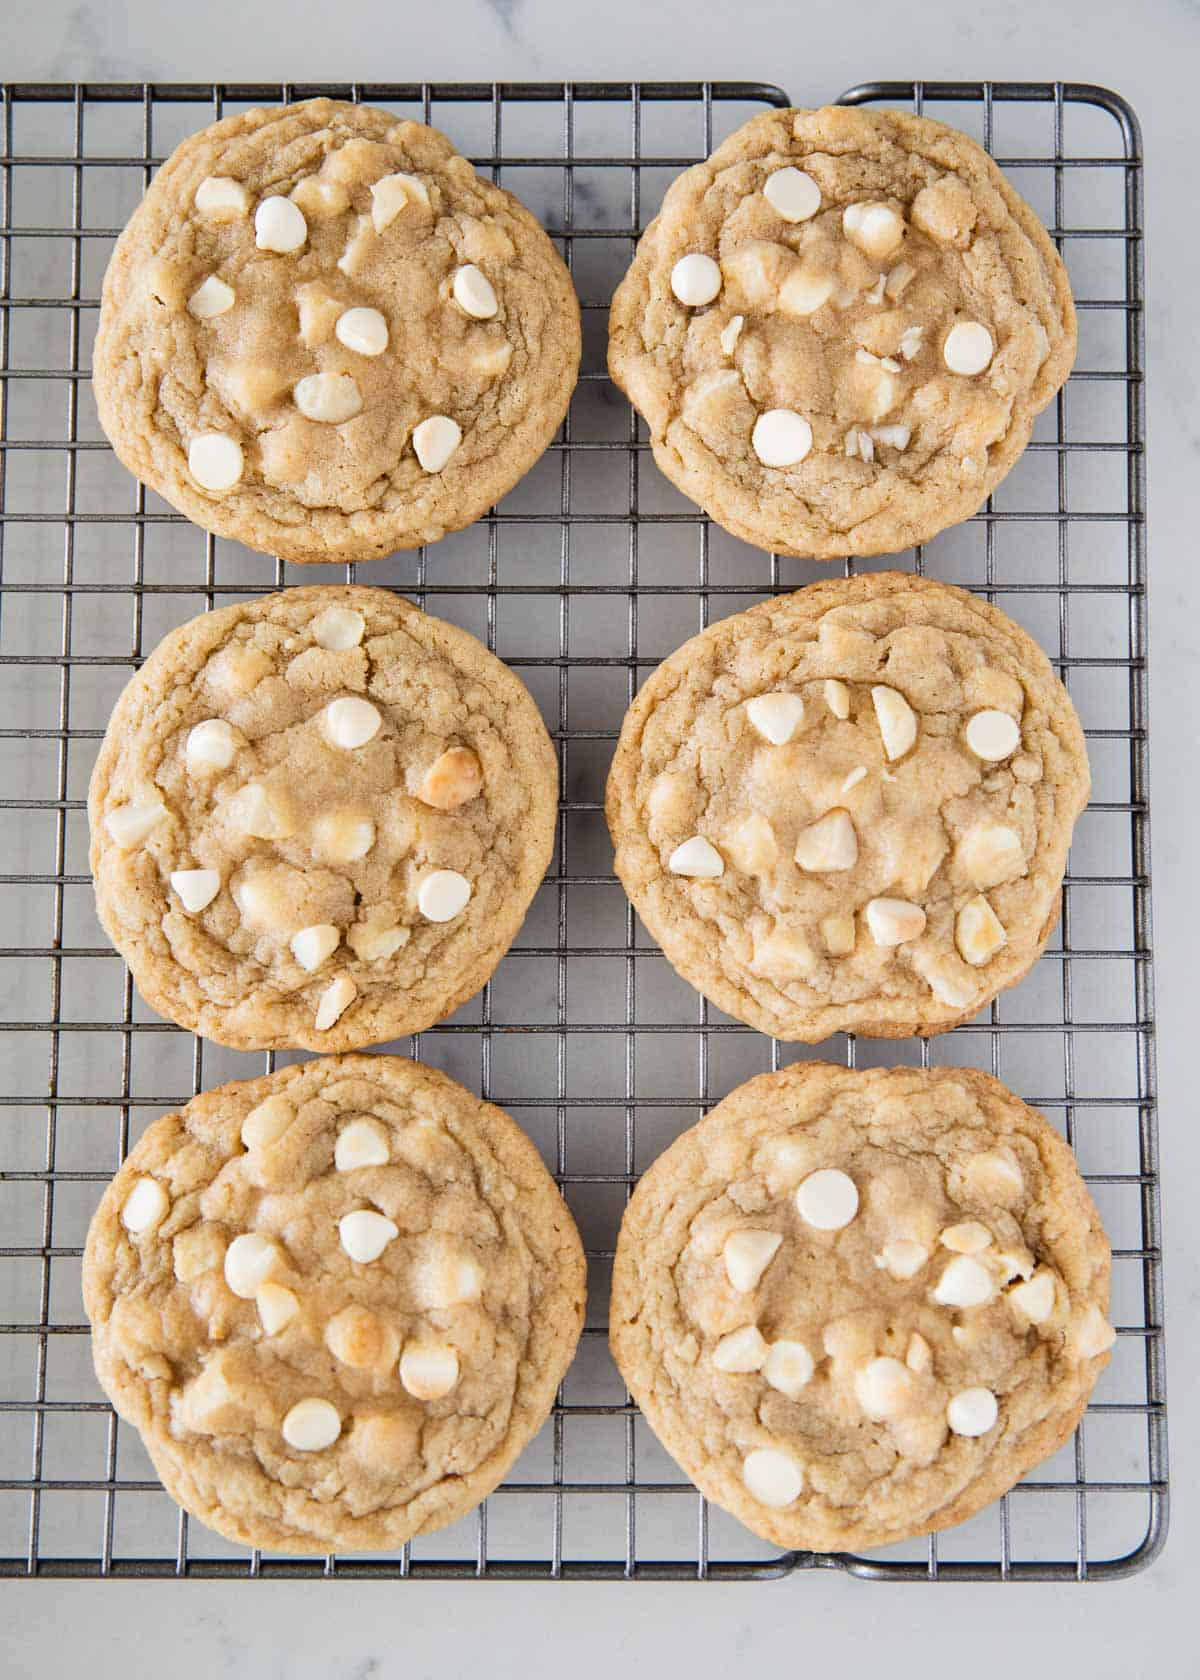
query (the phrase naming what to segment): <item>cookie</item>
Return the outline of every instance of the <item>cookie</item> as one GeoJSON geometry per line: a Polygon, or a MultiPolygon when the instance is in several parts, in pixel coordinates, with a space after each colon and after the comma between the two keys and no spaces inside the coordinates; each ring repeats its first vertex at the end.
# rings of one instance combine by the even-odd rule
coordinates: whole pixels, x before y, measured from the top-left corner
{"type": "Polygon", "coordinates": [[[458,1519],[488,1495],[547,1417],[583,1326],[585,1259],[572,1218],[533,1145],[509,1117],[438,1071],[389,1055],[323,1058],[205,1093],[150,1126],[105,1192],[89,1229],[82,1267],[97,1376],[120,1416],[138,1429],[167,1491],[191,1514],[236,1543],[296,1553],[390,1548],[458,1519]]]}
{"type": "Polygon", "coordinates": [[[609,371],[647,422],[656,462],[669,479],[733,535],[775,552],[821,559],[892,552],[922,542],[978,510],[1026,447],[1036,417],[1065,382],[1076,352],[1075,314],[1063,264],[1039,219],[975,142],[941,123],[899,112],[836,108],[762,112],[672,185],[615,297],[610,317],[609,371]]]}
{"type": "Polygon", "coordinates": [[[609,777],[606,807],[618,874],[643,921],[679,973],[726,1012],[777,1038],[815,1042],[842,1030],[889,1038],[940,1032],[968,1018],[1029,971],[1056,923],[1071,829],[1089,794],[1084,736],[1069,697],[1035,642],[1006,615],[963,590],[909,574],[887,571],[815,584],[722,621],[685,644],[650,676],[626,716],[609,777]]]}
{"type": "Polygon", "coordinates": [[[105,278],[92,373],[100,420],[119,458],[140,479],[204,529],[297,562],[365,560],[431,541],[475,521],[511,489],[543,453],[564,415],[576,380],[580,350],[579,308],[568,272],[543,228],[511,194],[480,178],[441,133],[369,107],[318,99],[230,116],[186,140],[161,167],[117,244],[105,278]]]}
{"type": "Polygon", "coordinates": [[[388,590],[318,585],[270,595],[199,616],[167,635],[118,698],[89,785],[91,860],[99,917],[147,1002],[170,1020],[238,1048],[352,1049],[421,1030],[449,1014],[486,982],[515,936],[551,856],[557,808],[557,764],[537,708],[521,681],[468,633],[424,614],[388,590]]]}
{"type": "Polygon", "coordinates": [[[1115,1337],[1106,1320],[1111,1255],[1098,1215],[1067,1146],[1046,1122],[990,1076],[967,1069],[854,1070],[811,1062],[750,1080],[671,1146],[640,1180],[621,1226],[614,1267],[609,1333],[616,1363],[654,1432],[702,1493],[775,1545],[817,1551],[862,1550],[961,1523],[1058,1448],[1074,1430],[1115,1337]]]}

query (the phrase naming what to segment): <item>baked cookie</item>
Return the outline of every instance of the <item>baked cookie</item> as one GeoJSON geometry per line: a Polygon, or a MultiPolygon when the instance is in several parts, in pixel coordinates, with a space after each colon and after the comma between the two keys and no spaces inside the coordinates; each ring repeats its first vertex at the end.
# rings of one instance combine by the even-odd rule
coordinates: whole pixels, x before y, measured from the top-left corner
{"type": "Polygon", "coordinates": [[[610,317],[609,371],[647,422],[656,462],[669,479],[735,536],[775,552],[821,559],[892,552],[923,541],[975,512],[1025,449],[1034,421],[1068,377],[1076,347],[1075,314],[1063,264],[1037,216],[973,140],[937,122],[899,112],[835,108],[764,111],[672,185],[615,297],[610,317]]]}
{"type": "Polygon", "coordinates": [[[425,614],[388,590],[315,585],[202,614],[166,636],[124,690],[113,712],[90,784],[91,861],[100,919],[151,1007],[182,1025],[235,1048],[351,1049],[423,1030],[480,989],[510,945],[550,860],[558,805],[555,754],[533,700],[519,679],[468,633],[425,614]]]}
{"type": "Polygon", "coordinates": [[[293,561],[354,561],[426,543],[471,523],[511,489],[543,453],[565,413],[576,379],[580,350],[579,308],[566,267],[536,219],[509,193],[480,178],[439,132],[371,108],[316,98],[295,106],[245,111],[192,135],[162,166],[116,245],[105,279],[92,373],[100,420],[122,463],[175,507],[209,531],[293,561]]]}
{"type": "Polygon", "coordinates": [[[327,1057],[205,1093],[151,1125],[105,1192],[87,1235],[82,1279],[98,1378],[121,1417],[136,1426],[169,1493],[189,1512],[234,1542],[289,1552],[386,1549],[460,1518],[493,1489],[546,1418],[581,1331],[585,1296],[585,1260],[573,1220],[534,1147],[511,1118],[441,1073],[394,1056],[327,1057]]]}
{"type": "Polygon", "coordinates": [[[650,676],[626,716],[608,782],[607,813],[619,876],[643,921],[679,973],[725,1011],[778,1038],[816,1042],[840,1030],[887,1038],[939,1032],[969,1018],[1032,967],[1056,922],[1071,831],[1090,789],[1084,737],[1069,697],[1035,642],[1006,615],[963,590],[897,571],[818,583],[722,621],[684,645],[650,676]]]}
{"type": "Polygon", "coordinates": [[[672,1145],[642,1177],[623,1220],[614,1266],[609,1335],[615,1360],[652,1429],[702,1493],[777,1546],[824,1551],[865,1549],[949,1526],[974,1514],[1062,1444],[1074,1430],[1115,1337],[1106,1320],[1111,1255],[1097,1212],[1067,1146],[1047,1123],[993,1078],[968,1069],[854,1071],[815,1062],[752,1079],[672,1145]]]}

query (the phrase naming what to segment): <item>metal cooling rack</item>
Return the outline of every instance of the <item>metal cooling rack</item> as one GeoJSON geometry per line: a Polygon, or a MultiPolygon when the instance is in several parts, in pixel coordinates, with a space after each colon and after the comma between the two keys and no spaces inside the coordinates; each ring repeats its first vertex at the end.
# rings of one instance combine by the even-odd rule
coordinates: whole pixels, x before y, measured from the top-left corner
{"type": "Polygon", "coordinates": [[[1135,116],[1114,94],[1076,84],[875,84],[844,97],[940,114],[988,146],[1049,224],[1071,272],[1082,324],[1080,363],[1019,464],[977,517],[898,562],[982,591],[1035,633],[1068,681],[1088,732],[1096,796],[1077,829],[1059,934],[1033,973],[978,1020],[936,1040],[896,1045],[838,1038],[812,1052],[780,1047],[721,1015],[677,979],[641,930],[614,879],[600,802],[612,740],[643,672],[709,620],[825,574],[823,567],[769,556],[730,539],[666,484],[604,369],[605,305],[668,181],[761,106],[789,102],[778,88],[743,84],[247,86],[23,85],[3,90],[0,162],[0,653],[1,873],[0,1320],[0,1572],[15,1575],[749,1578],[825,1566],[883,1579],[1098,1579],[1130,1573],[1151,1561],[1165,1536],[1166,1469],[1153,1036],[1147,766],[1141,146],[1135,116]],[[441,125],[476,163],[519,193],[559,238],[584,302],[585,366],[567,424],[541,463],[489,518],[435,548],[362,567],[363,581],[391,584],[483,637],[533,688],[559,745],[562,779],[557,855],[520,940],[482,995],[447,1023],[396,1048],[443,1066],[514,1113],[539,1143],[573,1207],[591,1257],[590,1323],[551,1420],[486,1507],[454,1527],[381,1557],[291,1561],[236,1549],[180,1515],[158,1485],[134,1431],[117,1424],[92,1376],[79,1281],[82,1238],[102,1185],[146,1123],[205,1087],[261,1071],[262,1060],[196,1041],[146,1012],[94,919],[86,860],[85,784],[113,699],[164,631],[220,600],[347,572],[277,565],[195,529],[121,471],[97,427],[87,372],[101,277],[112,242],[161,159],[183,135],[242,106],[321,94],[361,98],[441,125]],[[962,1529],[866,1557],[778,1554],[700,1499],[641,1423],[604,1344],[608,1267],[628,1188],[663,1146],[744,1078],[801,1054],[867,1065],[903,1060],[987,1067],[1057,1122],[1075,1147],[1114,1242],[1115,1355],[1074,1442],[962,1529]]]}

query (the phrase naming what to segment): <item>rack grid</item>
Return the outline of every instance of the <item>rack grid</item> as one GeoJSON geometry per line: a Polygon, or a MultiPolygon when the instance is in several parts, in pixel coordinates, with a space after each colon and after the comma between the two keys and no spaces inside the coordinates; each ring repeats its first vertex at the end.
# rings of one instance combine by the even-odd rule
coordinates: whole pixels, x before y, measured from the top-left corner
{"type": "Polygon", "coordinates": [[[17,1576],[760,1579],[825,1566],[879,1579],[1106,1579],[1145,1567],[1165,1538],[1167,1488],[1151,953],[1144,472],[1142,155],[1135,114],[1107,90],[1068,83],[865,83],[842,97],[936,114],[975,135],[1045,218],[1071,272],[1082,328],[1079,364],[1023,458],[976,517],[894,563],[975,588],[1027,625],[1069,684],[1087,730],[1096,795],[1076,830],[1059,931],[1034,972],[975,1021],[940,1038],[897,1045],[840,1037],[811,1051],[769,1042],[695,997],[647,939],[614,879],[602,812],[603,779],[622,715],[644,673],[697,628],[829,569],[758,552],[714,527],[657,474],[642,429],[603,371],[607,300],[671,178],[783,91],[760,84],[10,85],[0,100],[0,818],[0,1044],[0,1573],[17,1576]],[[146,1011],[94,918],[86,859],[85,783],[115,695],[163,632],[216,602],[357,570],[284,566],[198,531],[121,471],[97,426],[87,371],[101,278],[112,242],[162,158],[184,134],[238,108],[322,94],[359,99],[442,125],[473,162],[522,196],[558,240],[582,295],[584,367],[568,419],[542,462],[486,520],[436,546],[358,569],[482,636],[533,688],[561,754],[557,853],[520,939],[483,993],[443,1025],[393,1047],[441,1066],[514,1113],[538,1143],[574,1209],[590,1258],[589,1324],[550,1421],[498,1492],[456,1526],[379,1557],[291,1560],[233,1547],[179,1513],[159,1487],[134,1431],[118,1423],[92,1376],[79,1279],[83,1235],[102,1186],[146,1123],[205,1087],[262,1071],[263,1060],[195,1040],[146,1011]],[[605,1299],[616,1228],[632,1184],[659,1150],[744,1078],[798,1057],[984,1066],[1047,1114],[1074,1146],[1114,1242],[1115,1356],[1072,1443],[963,1528],[864,1557],[778,1553],[702,1500],[646,1430],[606,1353],[605,1299]]]}

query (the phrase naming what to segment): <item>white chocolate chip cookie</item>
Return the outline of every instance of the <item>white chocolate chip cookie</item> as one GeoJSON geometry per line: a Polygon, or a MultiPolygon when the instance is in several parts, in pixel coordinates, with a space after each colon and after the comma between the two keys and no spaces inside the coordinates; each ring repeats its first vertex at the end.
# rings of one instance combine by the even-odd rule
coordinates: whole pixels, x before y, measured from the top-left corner
{"type": "Polygon", "coordinates": [[[315,98],[299,105],[237,113],[187,139],[162,166],[116,246],[104,284],[93,371],[100,421],[125,466],[206,530],[296,562],[364,560],[435,540],[476,520],[526,473],[551,441],[575,386],[580,350],[579,309],[568,272],[544,229],[511,194],[480,178],[439,132],[368,107],[315,98]]]}
{"type": "Polygon", "coordinates": [[[882,572],[815,584],[722,621],[684,645],[647,679],[626,717],[609,777],[606,808],[618,874],[645,925],[680,974],[726,1012],[777,1038],[815,1042],[842,1030],[889,1038],[939,1032],[971,1017],[1036,962],[1056,921],[1071,831],[1090,789],[1084,737],[1069,696],[1039,648],[1015,622],[966,591],[909,574],[882,572]]]}
{"type": "Polygon", "coordinates": [[[899,112],[828,108],[768,111],[752,119],[672,185],[615,297],[610,316],[609,371],[647,422],[656,462],[670,480],[734,535],[777,552],[820,559],[892,552],[923,541],[975,512],[1023,452],[1036,417],[1064,383],[1076,353],[1075,314],[1063,264],[1039,219],[973,139],[937,122],[899,112]]]}
{"type": "Polygon", "coordinates": [[[801,1063],[743,1084],[660,1156],[638,1184],[621,1226],[613,1272],[609,1341],[624,1380],[659,1439],[705,1496],[777,1546],[828,1551],[871,1548],[963,1522],[1057,1449],[1075,1428],[1115,1337],[1106,1319],[1111,1254],[1100,1220],[1069,1149],[1052,1127],[992,1077],[968,1069],[854,1071],[822,1063],[801,1063]],[[727,1261],[731,1251],[756,1254],[756,1265],[735,1276],[727,1261]]]}
{"type": "Polygon", "coordinates": [[[389,590],[314,585],[203,614],[167,636],[128,685],[113,713],[90,788],[91,856],[100,919],[150,1005],[180,1024],[236,1048],[352,1049],[420,1030],[444,1017],[483,985],[513,940],[550,858],[557,802],[556,758],[536,707],[520,680],[466,632],[425,615],[389,590]]]}
{"type": "Polygon", "coordinates": [[[87,1235],[82,1277],[97,1376],[121,1417],[137,1427],[168,1492],[193,1515],[234,1542],[292,1553],[388,1549],[459,1519],[493,1489],[546,1418],[582,1328],[586,1266],[573,1220],[533,1146],[509,1117],[442,1074],[396,1056],[327,1057],[206,1093],[151,1125],[104,1194],[87,1235]],[[430,1305],[429,1277],[449,1280],[430,1305]]]}

